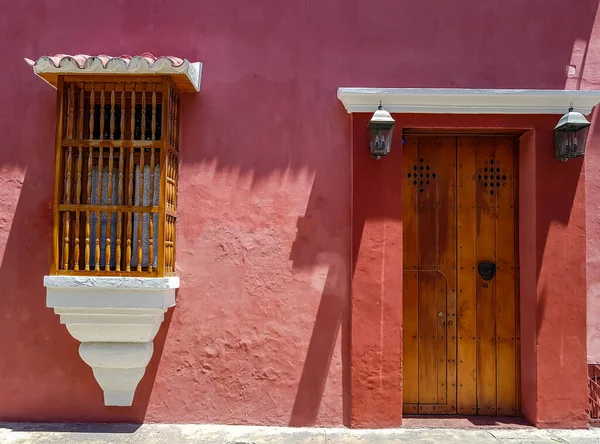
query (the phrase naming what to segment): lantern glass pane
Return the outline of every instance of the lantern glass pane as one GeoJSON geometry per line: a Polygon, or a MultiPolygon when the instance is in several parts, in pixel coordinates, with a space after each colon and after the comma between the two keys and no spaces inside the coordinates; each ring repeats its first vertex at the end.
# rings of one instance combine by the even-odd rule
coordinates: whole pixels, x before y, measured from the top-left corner
{"type": "Polygon", "coordinates": [[[589,127],[588,127],[575,131],[561,131],[559,130],[555,131],[555,158],[564,161],[584,155],[589,127]]]}
{"type": "Polygon", "coordinates": [[[378,158],[383,157],[388,155],[390,151],[392,138],[393,128],[384,130],[380,129],[372,129],[371,134],[370,148],[372,156],[378,158]]]}
{"type": "Polygon", "coordinates": [[[576,150],[577,156],[581,156],[585,154],[585,147],[586,145],[589,128],[590,127],[586,127],[576,132],[577,137],[577,141],[576,150]]]}

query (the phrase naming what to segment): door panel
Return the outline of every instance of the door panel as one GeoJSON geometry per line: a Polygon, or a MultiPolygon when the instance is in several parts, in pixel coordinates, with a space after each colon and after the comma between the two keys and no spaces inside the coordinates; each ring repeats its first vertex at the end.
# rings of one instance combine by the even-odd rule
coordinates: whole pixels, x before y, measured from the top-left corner
{"type": "MultiPolygon", "coordinates": [[[[418,295],[418,252],[417,209],[418,201],[417,196],[418,190],[413,182],[417,180],[414,175],[418,169],[418,139],[412,137],[403,147],[403,159],[406,171],[408,165],[408,169],[403,178],[403,207],[407,213],[403,216],[403,258],[404,268],[409,271],[403,271],[403,294],[418,295]]],[[[405,409],[411,413],[418,413],[417,407],[419,400],[418,382],[419,376],[419,339],[419,318],[418,297],[412,297],[404,300],[403,305],[403,377],[405,382],[403,386],[403,394],[405,409]]]]}
{"type": "Polygon", "coordinates": [[[438,313],[439,285],[437,273],[437,239],[438,219],[437,196],[437,139],[433,138],[419,138],[417,181],[415,187],[418,191],[418,261],[419,279],[418,294],[427,296],[418,298],[419,304],[419,404],[438,404],[438,371],[439,361],[438,338],[440,334],[438,326],[438,313]]]}
{"type": "MultiPolygon", "coordinates": [[[[448,351],[448,307],[452,306],[452,316],[457,305],[448,299],[448,291],[455,292],[455,236],[454,199],[448,199],[449,193],[454,197],[455,175],[440,162],[450,161],[451,166],[455,160],[455,138],[426,137],[422,138],[409,138],[405,146],[404,205],[408,213],[404,220],[404,293],[412,295],[404,301],[404,391],[405,413],[447,413],[455,410],[455,393],[449,393],[448,377],[449,371],[448,359],[455,359],[455,351],[448,351]],[[440,156],[442,144],[446,151],[440,156]]],[[[455,322],[451,323],[454,333],[449,335],[455,340],[455,322]]],[[[451,369],[452,374],[455,379],[455,368],[451,369]]]]}
{"type": "Polygon", "coordinates": [[[476,167],[475,156],[478,139],[473,137],[457,139],[458,151],[458,181],[459,185],[457,210],[458,228],[458,268],[458,351],[458,388],[457,399],[458,413],[462,415],[475,415],[477,404],[477,312],[476,289],[477,274],[476,267],[477,226],[476,195],[476,183],[473,175],[476,167]]]}
{"type": "Polygon", "coordinates": [[[440,285],[438,273],[433,271],[423,271],[419,273],[419,295],[427,295],[424,297],[419,297],[419,404],[438,404],[438,368],[439,362],[437,358],[438,352],[438,343],[437,338],[439,334],[437,319],[437,305],[438,287],[445,287],[445,285],[440,285]]]}
{"type": "Polygon", "coordinates": [[[440,352],[439,361],[445,360],[447,364],[438,366],[439,377],[442,382],[438,385],[438,389],[447,396],[445,400],[439,395],[440,403],[445,403],[444,408],[440,407],[436,413],[442,413],[447,414],[456,412],[456,335],[457,331],[456,320],[456,190],[456,139],[452,137],[439,137],[438,142],[438,163],[437,180],[438,202],[438,268],[444,277],[446,300],[438,306],[438,313],[446,310],[445,316],[438,317],[439,329],[443,332],[439,339],[438,348],[440,352]]]}
{"type": "Polygon", "coordinates": [[[408,136],[403,151],[404,178],[403,183],[404,212],[403,219],[404,248],[403,283],[404,332],[403,357],[405,414],[440,414],[457,413],[467,415],[515,415],[519,413],[518,378],[518,325],[515,235],[516,195],[514,155],[516,143],[512,138],[498,137],[408,136]],[[483,260],[496,265],[496,275],[482,277],[477,269],[483,260]]]}
{"type": "Polygon", "coordinates": [[[497,167],[496,175],[497,185],[500,184],[497,196],[496,217],[497,240],[496,247],[496,259],[497,263],[496,284],[497,305],[496,316],[497,327],[496,352],[498,365],[497,392],[498,403],[497,407],[498,415],[511,416],[518,414],[517,408],[517,342],[518,332],[517,328],[516,273],[516,267],[515,260],[516,254],[514,242],[501,242],[500,239],[515,239],[515,191],[514,183],[515,171],[513,157],[515,141],[507,139],[501,139],[497,142],[495,156],[497,167]]]}
{"type": "MultiPolygon", "coordinates": [[[[496,415],[496,367],[495,332],[496,328],[495,309],[495,288],[494,281],[485,281],[478,272],[476,276],[477,295],[477,415],[496,415]]],[[[496,247],[496,229],[495,210],[497,193],[494,177],[494,159],[495,151],[494,138],[482,138],[477,140],[475,154],[476,210],[478,222],[477,230],[476,261],[476,267],[483,261],[489,261],[495,263],[496,247]]]]}

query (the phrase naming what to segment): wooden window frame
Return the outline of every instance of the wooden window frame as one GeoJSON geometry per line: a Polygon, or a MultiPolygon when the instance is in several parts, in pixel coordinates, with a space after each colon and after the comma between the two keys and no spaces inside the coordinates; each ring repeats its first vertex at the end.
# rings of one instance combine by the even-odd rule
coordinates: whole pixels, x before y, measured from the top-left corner
{"type": "MultiPolygon", "coordinates": [[[[60,75],[58,80],[57,120],[51,268],[51,275],[158,277],[175,276],[175,268],[179,126],[179,93],[169,76],[60,75]],[[112,163],[113,169],[109,170],[108,203],[100,204],[104,185],[102,181],[90,194],[92,175],[88,170],[88,160],[97,172],[102,165],[101,173],[112,163]],[[144,171],[141,167],[150,167],[149,205],[132,205],[128,202],[139,197],[140,204],[146,200],[144,171]],[[149,214],[146,244],[148,267],[141,266],[142,247],[145,214],[149,214]],[[101,104],[99,139],[95,139],[94,107],[99,99],[101,104]],[[145,130],[140,139],[136,139],[137,124],[135,120],[138,101],[142,103],[141,128],[145,130]],[[159,168],[158,189],[158,205],[153,205],[154,184],[157,179],[151,166],[157,163],[159,168]],[[112,245],[111,222],[115,213],[118,225],[116,245],[112,245]],[[109,139],[104,138],[105,121],[106,109],[109,109],[109,139]],[[82,196],[91,198],[97,192],[98,204],[83,202],[82,196]],[[133,245],[136,214],[138,222],[138,245],[133,245]],[[158,229],[158,245],[154,245],[152,231],[158,229]],[[156,268],[152,266],[154,249],[158,249],[156,268]],[[105,231],[99,235],[102,223],[100,216],[106,218],[105,231]],[[96,234],[89,232],[93,218],[96,225],[96,234]],[[118,121],[120,140],[113,139],[118,121]],[[104,248],[105,264],[100,267],[102,254],[97,253],[104,248]],[[131,266],[132,259],[137,252],[137,267],[131,266]],[[154,227],[154,216],[158,212],[158,227],[154,227]],[[118,106],[121,114],[117,120],[114,113],[118,106]],[[143,140],[150,131],[152,135],[151,140],[143,140]],[[118,183],[118,190],[113,189],[113,179],[118,183]],[[93,248],[94,266],[89,259],[93,248]],[[117,264],[111,268],[113,253],[117,264]],[[155,134],[160,124],[160,138],[155,134]],[[118,174],[117,180],[112,178],[115,170],[118,174]],[[100,246],[102,234],[106,243],[100,246]],[[152,115],[147,117],[148,105],[152,115]],[[137,168],[141,173],[134,177],[137,168]],[[160,106],[160,122],[157,111],[160,106]],[[116,197],[117,205],[111,203],[116,197]]],[[[96,182],[103,174],[96,173],[96,182]]]]}

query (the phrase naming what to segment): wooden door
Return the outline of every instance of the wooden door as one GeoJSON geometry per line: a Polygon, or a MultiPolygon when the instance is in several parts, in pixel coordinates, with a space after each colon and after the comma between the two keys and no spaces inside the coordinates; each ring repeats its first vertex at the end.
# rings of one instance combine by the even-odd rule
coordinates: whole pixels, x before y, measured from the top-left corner
{"type": "Polygon", "coordinates": [[[519,415],[518,366],[518,334],[516,242],[516,190],[514,153],[517,141],[510,137],[407,136],[403,151],[403,262],[403,366],[404,414],[519,415]]]}

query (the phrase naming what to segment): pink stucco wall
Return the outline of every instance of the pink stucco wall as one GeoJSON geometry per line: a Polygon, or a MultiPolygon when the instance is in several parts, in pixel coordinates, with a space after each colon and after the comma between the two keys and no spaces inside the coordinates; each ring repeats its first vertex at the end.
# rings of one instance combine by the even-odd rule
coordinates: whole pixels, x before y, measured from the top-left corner
{"type": "MultiPolygon", "coordinates": [[[[587,149],[585,166],[586,170],[586,218],[587,236],[586,240],[587,248],[587,271],[586,275],[587,285],[587,346],[588,364],[600,364],[600,149],[587,149]]],[[[592,125],[590,129],[590,135],[595,139],[599,138],[597,112],[592,115],[592,125]]]]}
{"type": "MultiPolygon", "coordinates": [[[[507,88],[595,88],[600,56],[588,43],[600,38],[600,28],[595,26],[598,0],[564,0],[429,2],[381,0],[375,8],[370,0],[304,1],[199,1],[95,2],[24,0],[5,4],[0,15],[2,70],[0,120],[2,139],[0,150],[0,420],[132,421],[339,425],[349,422],[349,303],[351,275],[351,120],[335,97],[338,86],[507,88]],[[177,263],[182,282],[176,308],[170,311],[155,342],[155,352],[131,409],[106,408],[90,369],[78,357],[77,344],[46,305],[42,277],[49,270],[55,110],[55,92],[35,76],[21,58],[57,53],[134,54],[148,51],[160,56],[172,54],[204,62],[201,93],[182,100],[180,184],[177,263]]],[[[600,222],[588,214],[588,284],[600,258],[600,222]]],[[[589,168],[600,143],[594,131],[591,138],[587,178],[589,190],[598,178],[598,168],[589,168]]],[[[588,205],[600,205],[600,193],[588,193],[588,205]]]]}
{"type": "MultiPolygon", "coordinates": [[[[587,347],[589,363],[600,363],[600,172],[600,149],[595,141],[599,137],[596,111],[591,117],[592,126],[589,131],[592,143],[586,154],[586,192],[587,262],[587,292],[588,296],[587,317],[587,347]]],[[[574,59],[583,65],[580,80],[567,86],[584,89],[597,89],[600,84],[600,34],[598,30],[600,26],[600,14],[597,13],[594,26],[589,39],[576,42],[577,49],[574,53],[574,59]]]]}

